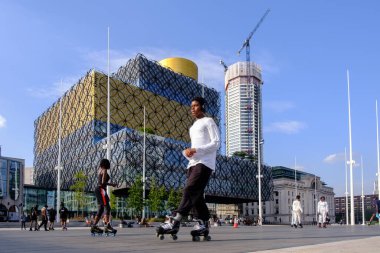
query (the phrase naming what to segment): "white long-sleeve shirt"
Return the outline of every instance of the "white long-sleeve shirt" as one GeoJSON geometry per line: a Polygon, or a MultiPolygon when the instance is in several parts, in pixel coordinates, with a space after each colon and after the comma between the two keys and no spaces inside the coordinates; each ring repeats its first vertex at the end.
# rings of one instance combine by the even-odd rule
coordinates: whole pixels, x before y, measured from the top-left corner
{"type": "Polygon", "coordinates": [[[300,201],[296,199],[296,200],[293,201],[292,209],[293,211],[298,212],[298,211],[302,213],[303,211],[300,201]]]}
{"type": "Polygon", "coordinates": [[[189,160],[188,168],[189,168],[197,164],[201,163],[209,168],[214,171],[216,162],[216,153],[220,145],[220,139],[219,130],[213,119],[209,117],[202,117],[204,118],[197,119],[193,124],[190,129],[191,147],[196,149],[196,153],[191,157],[186,157],[183,151],[184,156],[189,160]]]}
{"type": "Polygon", "coordinates": [[[319,201],[318,204],[318,213],[323,213],[328,212],[328,205],[326,201],[319,201]]]}

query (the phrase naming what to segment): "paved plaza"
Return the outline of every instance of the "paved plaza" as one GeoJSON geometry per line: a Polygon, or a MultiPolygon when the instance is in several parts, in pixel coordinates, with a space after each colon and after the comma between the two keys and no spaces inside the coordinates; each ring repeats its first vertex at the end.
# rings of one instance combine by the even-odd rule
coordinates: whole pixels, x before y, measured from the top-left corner
{"type": "Polygon", "coordinates": [[[352,226],[330,226],[326,229],[319,229],[314,226],[306,226],[302,229],[296,229],[283,225],[267,225],[260,227],[241,226],[237,228],[230,226],[212,227],[211,233],[212,241],[192,242],[190,234],[191,227],[182,227],[178,235],[178,241],[173,241],[168,235],[162,241],[155,237],[155,227],[141,228],[120,228],[116,237],[90,237],[89,228],[83,227],[69,227],[68,231],[57,230],[53,231],[22,231],[18,228],[0,228],[1,252],[60,252],[64,253],[75,252],[91,253],[96,252],[132,252],[136,253],[145,252],[185,253],[204,252],[210,253],[231,252],[299,252],[379,252],[380,246],[380,226],[364,226],[360,225],[352,226]]]}

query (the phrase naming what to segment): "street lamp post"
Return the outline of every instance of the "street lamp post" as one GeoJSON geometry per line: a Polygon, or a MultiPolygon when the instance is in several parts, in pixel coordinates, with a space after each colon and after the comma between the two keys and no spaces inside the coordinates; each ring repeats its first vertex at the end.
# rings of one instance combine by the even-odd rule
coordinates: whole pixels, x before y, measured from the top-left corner
{"type": "MultiPolygon", "coordinates": [[[[61,199],[60,195],[61,183],[61,171],[63,168],[61,164],[61,149],[62,129],[62,101],[63,97],[61,97],[59,103],[59,127],[58,146],[58,162],[57,160],[58,165],[54,168],[57,170],[57,198],[56,202],[57,218],[57,222],[59,222],[60,218],[59,210],[60,206],[60,199],[61,199]]],[[[61,81],[61,87],[62,85],[62,79],[61,81]]]]}
{"type": "Polygon", "coordinates": [[[261,136],[260,132],[261,130],[260,123],[261,125],[260,117],[261,113],[260,112],[261,108],[260,105],[261,101],[261,97],[260,86],[258,88],[259,91],[259,95],[260,99],[257,104],[258,106],[258,153],[258,157],[257,161],[258,167],[258,175],[256,176],[258,180],[258,191],[259,197],[258,195],[259,213],[259,222],[258,220],[259,225],[262,225],[262,195],[261,184],[261,180],[263,176],[261,174],[261,145],[263,144],[263,140],[261,140],[261,136]]]}
{"type": "Polygon", "coordinates": [[[143,110],[144,110],[143,135],[143,176],[142,180],[143,184],[143,203],[142,218],[142,222],[144,221],[145,217],[145,202],[146,194],[145,196],[146,179],[145,172],[146,160],[145,162],[146,156],[146,114],[145,105],[143,110]]]}
{"type": "Polygon", "coordinates": [[[346,147],[345,149],[345,185],[346,189],[345,194],[346,213],[346,225],[349,225],[348,210],[348,187],[347,176],[348,178],[347,171],[347,160],[346,147]]]}

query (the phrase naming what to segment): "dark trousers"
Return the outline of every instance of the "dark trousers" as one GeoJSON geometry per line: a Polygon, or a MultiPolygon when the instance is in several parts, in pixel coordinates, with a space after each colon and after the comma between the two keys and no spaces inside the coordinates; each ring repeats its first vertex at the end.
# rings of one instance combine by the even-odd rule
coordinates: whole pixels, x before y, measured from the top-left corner
{"type": "Polygon", "coordinates": [[[33,226],[33,224],[36,231],[38,227],[37,223],[37,219],[32,219],[30,223],[30,230],[32,230],[33,226]]]}
{"type": "Polygon", "coordinates": [[[206,166],[202,164],[198,164],[189,168],[187,174],[187,182],[185,187],[183,191],[183,196],[179,208],[176,210],[183,216],[187,216],[193,208],[194,216],[204,221],[208,220],[210,215],[204,197],[204,190],[206,187],[210,177],[212,173],[212,170],[206,166]]]}
{"type": "Polygon", "coordinates": [[[26,222],[25,221],[21,221],[21,231],[22,229],[26,230],[26,222]]]}
{"type": "Polygon", "coordinates": [[[38,231],[43,225],[44,227],[44,229],[47,230],[47,218],[42,217],[42,221],[38,228],[38,231]]]}

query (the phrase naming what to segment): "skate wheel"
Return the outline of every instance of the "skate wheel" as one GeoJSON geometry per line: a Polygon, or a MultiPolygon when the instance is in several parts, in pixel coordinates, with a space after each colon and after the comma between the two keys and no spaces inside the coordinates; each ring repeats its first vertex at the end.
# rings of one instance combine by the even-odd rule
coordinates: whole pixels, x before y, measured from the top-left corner
{"type": "Polygon", "coordinates": [[[160,240],[162,240],[164,239],[164,235],[160,235],[159,239],[160,237],[160,240]]]}
{"type": "Polygon", "coordinates": [[[173,240],[177,240],[178,239],[177,235],[173,234],[172,237],[173,240]]]}
{"type": "Polygon", "coordinates": [[[193,236],[192,240],[195,241],[200,241],[200,237],[198,236],[193,236]]]}
{"type": "Polygon", "coordinates": [[[211,236],[204,236],[203,240],[206,241],[211,241],[211,236]]]}

